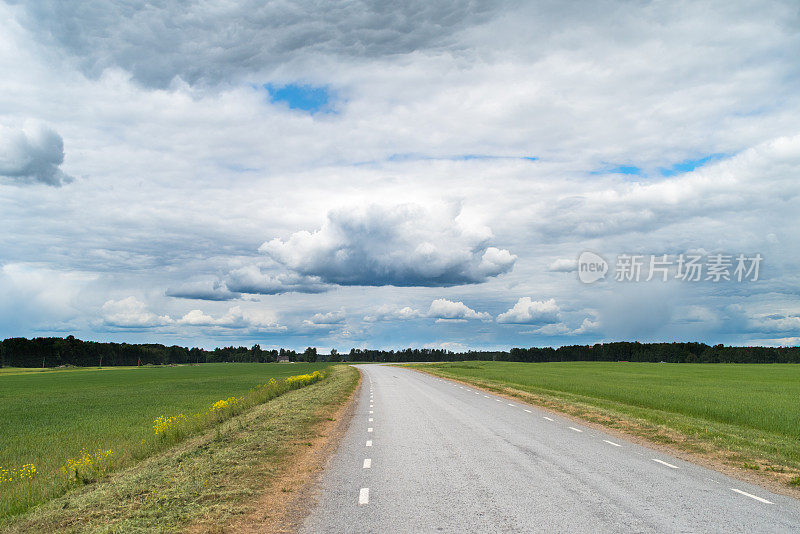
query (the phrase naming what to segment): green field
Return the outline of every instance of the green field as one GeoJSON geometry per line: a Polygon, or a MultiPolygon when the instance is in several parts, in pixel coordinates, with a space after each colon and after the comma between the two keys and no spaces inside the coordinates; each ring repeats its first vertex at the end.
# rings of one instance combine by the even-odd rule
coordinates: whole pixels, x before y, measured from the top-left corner
{"type": "MultiPolygon", "coordinates": [[[[42,483],[33,486],[33,501],[45,499],[62,492],[64,488],[48,483],[69,461],[80,457],[83,451],[112,450],[111,461],[113,466],[127,465],[143,454],[141,442],[153,439],[153,422],[156,417],[195,413],[208,409],[214,402],[244,393],[271,378],[279,379],[323,369],[327,364],[205,364],[196,366],[49,370],[2,369],[0,373],[0,469],[15,470],[26,464],[33,464],[36,469],[35,479],[42,483]]],[[[0,481],[0,493],[5,493],[1,485],[14,483],[0,481]]],[[[21,511],[5,508],[5,514],[21,511]]],[[[0,509],[5,504],[0,497],[0,509]]]]}
{"type": "Polygon", "coordinates": [[[494,389],[510,388],[535,395],[535,399],[558,409],[567,405],[580,406],[583,413],[589,414],[594,407],[602,419],[625,417],[674,430],[690,437],[744,454],[745,460],[758,457],[794,468],[800,467],[800,365],[786,364],[684,364],[580,362],[534,363],[488,362],[465,362],[413,366],[441,376],[463,380],[494,389]]]}

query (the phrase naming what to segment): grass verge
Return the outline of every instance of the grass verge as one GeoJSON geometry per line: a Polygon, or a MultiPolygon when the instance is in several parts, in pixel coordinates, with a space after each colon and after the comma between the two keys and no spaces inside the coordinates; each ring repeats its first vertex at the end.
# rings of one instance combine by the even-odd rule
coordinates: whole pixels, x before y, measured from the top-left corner
{"type": "Polygon", "coordinates": [[[256,512],[260,496],[292,465],[292,459],[308,448],[319,431],[319,427],[349,399],[359,380],[358,371],[348,366],[333,366],[327,379],[300,389],[293,390],[221,423],[206,433],[191,438],[130,468],[121,471],[41,505],[24,515],[7,520],[0,528],[4,532],[96,532],[100,533],[169,532],[191,530],[205,532],[224,532],[227,526],[256,512]]]}
{"type": "MultiPolygon", "coordinates": [[[[562,363],[550,364],[465,362],[450,364],[414,364],[412,368],[514,398],[567,415],[671,452],[686,459],[766,487],[776,492],[800,499],[800,442],[791,432],[769,431],[739,422],[732,423],[680,412],[682,405],[688,412],[713,401],[713,397],[729,411],[740,411],[740,419],[753,418],[753,426],[761,422],[758,413],[749,412],[737,398],[745,399],[756,389],[760,395],[784,402],[785,388],[781,386],[773,388],[757,383],[755,369],[752,384],[741,380],[741,375],[727,385],[724,368],[711,369],[715,375],[705,378],[725,390],[724,394],[708,393],[708,389],[692,394],[689,374],[703,374],[704,369],[674,366],[694,366],[698,364],[647,364],[649,377],[641,375],[635,364],[584,364],[562,363]],[[657,407],[666,396],[673,409],[657,407]],[[628,399],[623,396],[626,389],[631,391],[628,399]],[[684,398],[682,388],[688,392],[684,398]]],[[[763,400],[762,410],[770,409],[763,400]]],[[[737,375],[744,370],[738,365],[737,375]]]]}

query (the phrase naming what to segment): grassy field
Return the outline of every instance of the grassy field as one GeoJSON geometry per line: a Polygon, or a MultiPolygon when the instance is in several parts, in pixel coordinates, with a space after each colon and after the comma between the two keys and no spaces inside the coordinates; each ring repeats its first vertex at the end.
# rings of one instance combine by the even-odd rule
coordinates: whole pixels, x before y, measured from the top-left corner
{"type": "MultiPolygon", "coordinates": [[[[727,451],[726,461],[755,470],[765,469],[772,472],[793,471],[795,476],[800,464],[800,365],[784,364],[683,364],[580,362],[548,363],[464,362],[413,366],[438,375],[529,398],[532,402],[541,404],[610,426],[624,427],[652,440],[666,443],[675,442],[677,436],[687,437],[679,444],[688,449],[727,451]],[[633,424],[620,424],[621,419],[633,424]]],[[[785,481],[797,480],[784,475],[785,481]]]]}
{"type": "Polygon", "coordinates": [[[214,402],[240,395],[272,378],[281,379],[322,369],[326,364],[238,364],[205,364],[197,366],[89,369],[37,370],[2,369],[0,376],[0,518],[20,512],[32,504],[54,497],[67,489],[60,479],[66,465],[86,457],[84,451],[91,456],[91,461],[104,464],[104,471],[131,464],[154,450],[154,420],[158,417],[197,413],[208,409],[214,402]],[[12,500],[12,487],[20,488],[20,476],[31,478],[23,480],[27,493],[12,500]]]}
{"type": "Polygon", "coordinates": [[[315,444],[330,439],[331,429],[325,426],[339,424],[334,418],[351,396],[359,380],[359,374],[352,366],[332,366],[328,378],[310,386],[294,390],[253,408],[209,430],[94,483],[78,488],[39,506],[25,514],[0,521],[0,532],[6,534],[50,532],[79,533],[182,532],[289,532],[295,525],[296,511],[311,502],[303,490],[303,485],[324,462],[325,456],[315,444]]]}

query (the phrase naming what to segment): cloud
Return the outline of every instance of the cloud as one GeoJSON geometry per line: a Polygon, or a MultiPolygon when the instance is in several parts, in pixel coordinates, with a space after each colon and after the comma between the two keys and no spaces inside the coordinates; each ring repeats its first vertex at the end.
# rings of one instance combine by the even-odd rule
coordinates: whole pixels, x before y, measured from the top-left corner
{"type": "Polygon", "coordinates": [[[497,317],[497,323],[514,324],[546,324],[557,323],[560,319],[560,310],[554,299],[550,299],[545,301],[534,301],[529,297],[521,297],[512,308],[497,317]]]}
{"type": "MultiPolygon", "coordinates": [[[[522,295],[549,295],[571,310],[598,310],[581,343],[615,339],[694,339],[738,344],[757,338],[790,339],[797,310],[800,174],[798,62],[784,52],[798,48],[797,11],[794,0],[770,2],[758,10],[743,10],[738,3],[517,3],[513,9],[432,2],[389,7],[357,2],[307,14],[309,3],[160,3],[146,7],[119,2],[82,2],[77,6],[32,0],[0,5],[0,108],[0,123],[16,127],[29,118],[46,121],[65,139],[68,160],[51,168],[87,173],[70,187],[16,187],[16,183],[42,183],[35,173],[0,179],[0,262],[27,266],[0,279],[0,328],[9,335],[37,335],[53,325],[73,325],[74,333],[97,339],[109,330],[92,321],[109,297],[152,295],[151,309],[178,319],[191,307],[162,293],[203,300],[204,313],[218,322],[229,307],[212,302],[254,292],[294,319],[293,324],[344,305],[372,319],[367,336],[350,320],[351,345],[434,343],[442,332],[419,318],[453,280],[482,280],[457,298],[500,312],[522,295]],[[667,285],[654,294],[640,283],[619,295],[613,280],[588,286],[546,270],[549,262],[593,249],[611,259],[618,253],[675,254],[699,248],[764,254],[763,278],[753,285],[667,285]],[[351,230],[358,217],[344,217],[341,225],[325,220],[329,209],[355,205],[363,215],[375,202],[424,205],[423,216],[389,222],[385,240],[380,222],[351,230]],[[326,88],[337,112],[309,115],[265,90],[267,86],[326,88]],[[291,246],[286,264],[255,256],[254,248],[275,236],[291,246]],[[291,236],[301,228],[331,240],[330,248],[309,238],[295,248],[291,236]],[[432,261],[415,259],[417,244],[432,243],[432,261]],[[335,258],[358,251],[363,241],[364,265],[335,258]],[[409,289],[354,285],[367,284],[420,284],[409,289]],[[408,227],[422,236],[396,244],[408,227]],[[747,304],[747,314],[729,311],[736,304],[747,304]],[[372,309],[383,302],[401,303],[385,310],[372,309]],[[382,264],[388,250],[401,251],[382,264]]],[[[207,327],[171,324],[145,332],[117,330],[116,339],[196,343],[292,343],[297,337],[262,336],[209,323],[207,327]]],[[[472,321],[451,327],[462,344],[505,346],[529,342],[516,327],[472,321]]],[[[580,331],[583,314],[563,310],[560,323],[580,331]]],[[[21,146],[38,146],[32,133],[21,146]]],[[[315,344],[311,330],[302,343],[315,344]]]]}
{"type": "Polygon", "coordinates": [[[107,325],[123,328],[148,328],[169,325],[175,322],[167,315],[159,316],[153,313],[148,310],[146,304],[131,296],[117,301],[113,300],[109,300],[103,304],[101,311],[103,323],[107,325]]]}
{"type": "Polygon", "coordinates": [[[325,313],[316,313],[309,319],[303,321],[303,325],[306,327],[320,327],[327,328],[335,325],[339,325],[345,322],[346,316],[344,309],[325,313]]]}
{"type": "Polygon", "coordinates": [[[305,231],[295,233],[285,241],[277,238],[263,244],[259,250],[275,261],[303,276],[315,276],[327,283],[348,286],[414,286],[437,287],[480,283],[511,270],[517,258],[509,252],[488,245],[493,235],[489,228],[471,223],[451,209],[427,209],[417,205],[406,204],[392,207],[373,205],[366,208],[343,209],[330,212],[321,228],[313,233],[305,231]]]}
{"type": "Polygon", "coordinates": [[[166,290],[166,295],[171,297],[215,301],[224,301],[237,299],[242,297],[240,293],[230,291],[224,281],[204,280],[199,281],[188,282],[166,290]]]}
{"type": "Polygon", "coordinates": [[[749,318],[749,327],[751,331],[762,333],[777,333],[800,334],[800,315],[768,314],[770,315],[759,315],[749,318]]]}
{"type": "Polygon", "coordinates": [[[576,329],[572,333],[576,335],[589,334],[598,332],[600,328],[600,322],[588,317],[583,320],[581,325],[576,329]]]}
{"type": "Polygon", "coordinates": [[[273,69],[284,63],[293,63],[318,56],[365,58],[387,56],[440,47],[449,42],[454,33],[485,18],[497,8],[497,3],[465,0],[443,3],[419,1],[398,3],[366,1],[338,2],[324,9],[311,0],[290,2],[264,3],[255,0],[211,5],[206,2],[142,4],[118,1],[94,0],[70,8],[56,1],[23,2],[23,23],[43,41],[53,43],[81,59],[83,70],[92,75],[110,67],[124,68],[140,82],[148,86],[165,87],[177,76],[190,83],[220,83],[249,72],[273,69]]]}
{"type": "Polygon", "coordinates": [[[460,301],[456,302],[441,298],[433,301],[426,315],[431,318],[436,318],[438,322],[458,322],[465,321],[469,319],[478,319],[482,321],[492,321],[491,315],[485,312],[477,312],[470,308],[460,301]]]}
{"type": "Polygon", "coordinates": [[[267,310],[250,310],[242,309],[239,305],[230,308],[224,315],[215,318],[198,309],[191,310],[176,322],[180,325],[203,327],[220,327],[232,329],[246,329],[261,332],[284,332],[286,327],[278,324],[275,314],[267,310]]]}
{"type": "Polygon", "coordinates": [[[552,262],[548,266],[548,270],[552,272],[572,272],[576,271],[577,267],[577,260],[571,259],[559,258],[552,262]]]}
{"type": "Polygon", "coordinates": [[[39,183],[56,186],[71,182],[73,178],[65,174],[59,167],[64,161],[63,141],[60,135],[51,129],[38,123],[29,122],[24,129],[19,130],[11,128],[0,126],[0,176],[10,178],[16,183],[22,184],[39,183]]]}
{"type": "Polygon", "coordinates": [[[282,273],[274,274],[264,273],[257,265],[250,265],[230,271],[226,277],[224,284],[230,291],[242,293],[274,295],[291,292],[308,293],[321,293],[331,289],[328,285],[322,282],[319,277],[293,273],[282,273]]]}
{"type": "Polygon", "coordinates": [[[387,321],[396,320],[407,320],[417,318],[424,316],[419,310],[407,306],[399,308],[389,305],[384,305],[379,307],[363,317],[363,320],[367,322],[387,321]]]}

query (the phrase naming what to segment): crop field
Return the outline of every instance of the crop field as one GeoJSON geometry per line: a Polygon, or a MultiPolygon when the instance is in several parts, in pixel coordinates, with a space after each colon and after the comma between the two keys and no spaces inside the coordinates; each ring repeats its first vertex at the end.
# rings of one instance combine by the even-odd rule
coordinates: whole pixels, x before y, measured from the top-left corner
{"type": "Polygon", "coordinates": [[[31,505],[62,493],[70,486],[68,478],[99,470],[106,471],[128,464],[153,452],[177,423],[191,421],[197,427],[208,422],[208,413],[220,419],[244,399],[251,399],[254,389],[267,392],[266,385],[280,383],[282,388],[287,377],[306,374],[325,368],[326,364],[283,364],[235,363],[192,366],[55,370],[0,369],[0,518],[23,511],[31,505]]]}
{"type": "Polygon", "coordinates": [[[576,362],[534,363],[494,362],[462,362],[413,366],[441,376],[458,379],[493,388],[508,387],[547,399],[595,407],[608,414],[628,416],[665,426],[724,447],[757,455],[795,467],[800,464],[800,364],[699,364],[576,362]]]}

